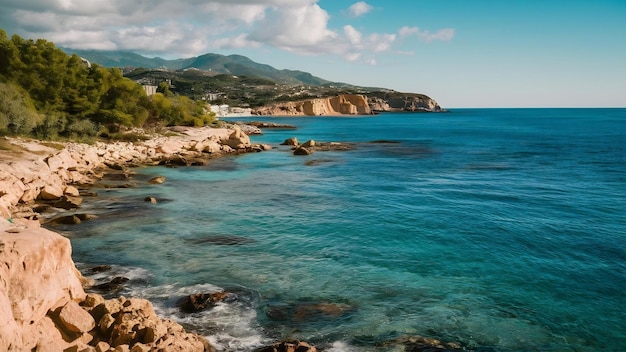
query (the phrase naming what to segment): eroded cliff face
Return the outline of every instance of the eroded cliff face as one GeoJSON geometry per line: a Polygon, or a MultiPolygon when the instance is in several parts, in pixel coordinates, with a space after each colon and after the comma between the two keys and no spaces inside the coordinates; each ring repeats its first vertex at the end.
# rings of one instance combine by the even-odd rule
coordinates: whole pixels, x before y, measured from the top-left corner
{"type": "Polygon", "coordinates": [[[252,113],[258,115],[289,116],[324,116],[347,115],[367,115],[372,114],[367,97],[363,95],[350,95],[346,94],[333,97],[310,99],[301,101],[289,102],[268,105],[253,110],[252,113]]]}
{"type": "Polygon", "coordinates": [[[346,94],[333,97],[311,99],[266,105],[252,110],[252,114],[259,115],[284,116],[327,116],[350,115],[369,115],[378,112],[392,112],[396,111],[417,112],[434,112],[443,111],[437,102],[427,96],[419,94],[389,93],[373,93],[369,95],[360,95],[346,94]]]}
{"type": "Polygon", "coordinates": [[[371,94],[368,96],[370,108],[375,112],[398,112],[402,111],[407,112],[440,112],[444,110],[441,107],[434,99],[422,94],[387,92],[377,92],[371,94]]]}

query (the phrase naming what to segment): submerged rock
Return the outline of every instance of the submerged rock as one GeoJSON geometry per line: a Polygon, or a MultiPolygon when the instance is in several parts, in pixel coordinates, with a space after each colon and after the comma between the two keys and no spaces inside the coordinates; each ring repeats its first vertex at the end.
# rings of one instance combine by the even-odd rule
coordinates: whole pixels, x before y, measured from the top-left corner
{"type": "Polygon", "coordinates": [[[443,342],[437,339],[415,335],[413,336],[403,336],[391,341],[386,341],[383,345],[387,346],[396,344],[405,346],[404,351],[407,352],[447,352],[462,351],[463,349],[459,343],[453,342],[443,342]]]}
{"type": "Polygon", "coordinates": [[[242,245],[256,242],[254,240],[246,237],[231,235],[216,235],[202,238],[190,239],[189,242],[196,244],[202,244],[207,243],[217,245],[242,245]]]}
{"type": "Polygon", "coordinates": [[[152,178],[148,181],[151,184],[162,184],[166,181],[166,177],[164,176],[156,176],[152,178]]]}
{"type": "Polygon", "coordinates": [[[225,301],[230,302],[236,300],[236,296],[230,293],[226,292],[216,292],[212,293],[206,293],[192,294],[182,298],[176,304],[183,312],[188,313],[192,313],[201,311],[209,308],[214,306],[219,302],[225,301]]]}
{"type": "Polygon", "coordinates": [[[294,302],[296,303],[280,304],[268,306],[265,312],[267,316],[273,320],[294,322],[311,321],[322,319],[336,319],[352,312],[353,308],[349,305],[341,303],[321,302],[294,302]]]}
{"type": "Polygon", "coordinates": [[[145,197],[144,200],[146,202],[151,202],[149,203],[155,204],[157,203],[157,199],[154,197],[145,197]]]}
{"type": "Polygon", "coordinates": [[[313,154],[313,151],[311,149],[301,146],[300,146],[296,148],[293,153],[295,155],[309,155],[313,154]]]}
{"type": "Polygon", "coordinates": [[[306,342],[295,340],[284,341],[275,343],[269,346],[266,346],[258,349],[254,352],[317,352],[318,350],[316,347],[306,342]]]}
{"type": "Polygon", "coordinates": [[[73,214],[71,215],[66,215],[57,217],[49,221],[49,224],[58,224],[71,225],[78,224],[84,221],[92,220],[97,218],[97,216],[92,214],[73,214]]]}
{"type": "Polygon", "coordinates": [[[118,277],[114,277],[111,281],[99,284],[92,286],[93,289],[104,292],[116,292],[122,289],[124,283],[128,282],[129,280],[128,278],[119,276],[118,277]]]}
{"type": "Polygon", "coordinates": [[[82,204],[83,200],[81,197],[79,197],[64,195],[57,201],[53,203],[53,207],[60,208],[68,210],[77,208],[82,204]]]}

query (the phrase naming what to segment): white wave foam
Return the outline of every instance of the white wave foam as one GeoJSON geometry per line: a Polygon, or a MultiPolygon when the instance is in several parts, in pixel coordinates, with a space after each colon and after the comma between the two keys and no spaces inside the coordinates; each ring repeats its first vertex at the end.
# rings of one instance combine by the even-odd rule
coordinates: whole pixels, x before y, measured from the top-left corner
{"type": "Polygon", "coordinates": [[[202,335],[218,350],[223,352],[246,351],[268,344],[270,341],[263,337],[261,330],[257,323],[256,308],[245,302],[238,300],[228,303],[220,302],[210,309],[195,313],[183,313],[176,305],[176,301],[184,296],[195,293],[224,291],[219,287],[211,284],[198,284],[196,285],[179,287],[175,285],[166,285],[150,287],[135,287],[131,294],[148,299],[153,303],[155,310],[159,316],[173,320],[183,325],[187,329],[202,335]]]}

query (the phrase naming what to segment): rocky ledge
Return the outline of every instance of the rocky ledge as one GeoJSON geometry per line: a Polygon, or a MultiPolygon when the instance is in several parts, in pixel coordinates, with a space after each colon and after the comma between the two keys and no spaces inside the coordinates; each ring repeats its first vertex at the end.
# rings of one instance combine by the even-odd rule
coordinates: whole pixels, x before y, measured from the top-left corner
{"type": "Polygon", "coordinates": [[[92,145],[80,143],[49,143],[33,140],[2,138],[0,144],[0,216],[6,219],[13,217],[29,217],[24,212],[37,201],[51,202],[55,206],[68,209],[80,205],[79,188],[94,183],[111,170],[122,171],[133,166],[162,164],[175,165],[191,165],[206,164],[210,158],[232,154],[265,150],[268,146],[251,144],[249,136],[243,132],[238,125],[231,128],[199,128],[177,127],[167,131],[169,136],[155,135],[143,142],[119,142],[107,143],[99,142],[92,145]]]}

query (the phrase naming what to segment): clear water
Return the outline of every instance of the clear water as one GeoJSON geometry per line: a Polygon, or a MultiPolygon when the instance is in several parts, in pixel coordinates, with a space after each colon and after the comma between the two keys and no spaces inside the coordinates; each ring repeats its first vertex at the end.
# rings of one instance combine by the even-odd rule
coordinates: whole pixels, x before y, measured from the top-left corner
{"type": "Polygon", "coordinates": [[[97,264],[115,264],[114,272],[132,279],[121,293],[152,299],[158,311],[205,335],[222,351],[247,351],[268,342],[291,337],[303,339],[333,351],[387,351],[380,344],[401,335],[421,335],[460,343],[470,349],[496,351],[617,351],[626,349],[626,109],[470,109],[441,114],[385,114],[369,117],[275,118],[271,121],[296,125],[298,130],[266,130],[264,136],[252,136],[253,142],[277,145],[289,137],[322,141],[356,142],[354,151],[318,152],[310,156],[293,156],[287,146],[261,153],[212,160],[207,167],[139,169],[134,189],[99,190],[99,198],[88,202],[85,209],[100,214],[100,219],[62,229],[72,240],[75,261],[85,268],[97,264]],[[185,315],[177,311],[175,301],[185,294],[218,290],[236,292],[238,299],[204,312],[185,315]],[[339,311],[299,316],[300,309],[329,303],[339,311]],[[156,174],[168,176],[163,185],[148,185],[145,181],[156,174]],[[148,195],[161,200],[156,205],[142,201],[148,195]],[[380,139],[397,143],[369,143],[380,139]]]}

